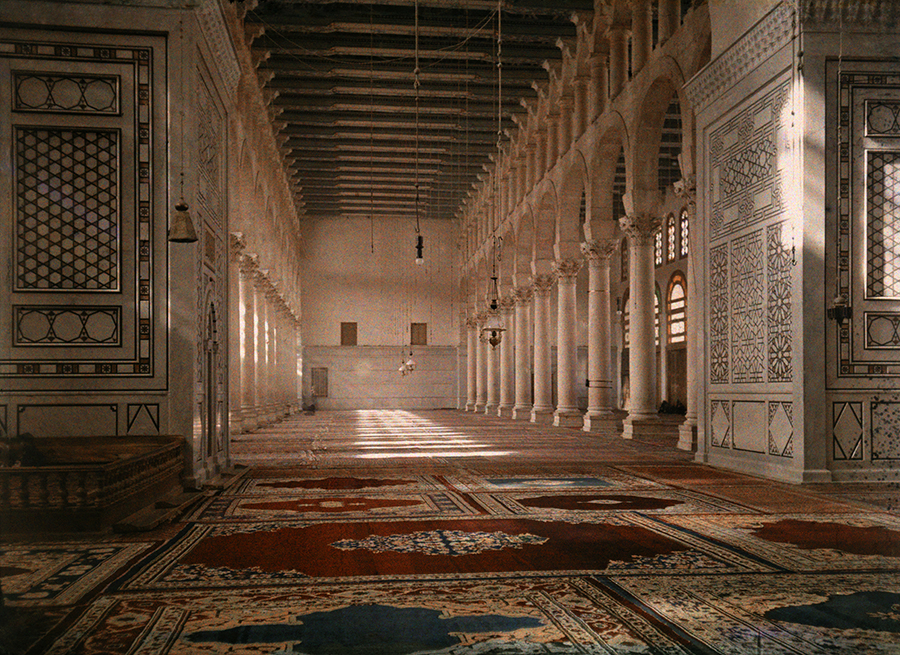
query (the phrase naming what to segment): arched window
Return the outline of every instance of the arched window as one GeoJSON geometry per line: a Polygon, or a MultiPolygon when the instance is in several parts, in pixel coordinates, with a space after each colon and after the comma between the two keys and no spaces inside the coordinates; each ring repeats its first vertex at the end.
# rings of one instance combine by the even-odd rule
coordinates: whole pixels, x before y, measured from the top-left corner
{"type": "Polygon", "coordinates": [[[624,349],[628,349],[630,346],[630,298],[627,289],[623,297],[623,312],[622,316],[624,349]]]}
{"type": "Polygon", "coordinates": [[[689,250],[689,221],[687,208],[681,210],[680,219],[680,257],[687,257],[689,250]]]}
{"type": "Polygon", "coordinates": [[[661,306],[660,297],[660,290],[658,284],[655,289],[654,300],[654,324],[655,344],[658,348],[660,344],[660,310],[661,306]]]}
{"type": "Polygon", "coordinates": [[[676,237],[677,233],[676,220],[674,214],[669,214],[666,220],[666,259],[668,263],[676,260],[676,237]]]}
{"type": "Polygon", "coordinates": [[[657,267],[661,266],[663,262],[663,237],[661,229],[655,234],[654,260],[657,267]]]}
{"type": "Polygon", "coordinates": [[[686,293],[687,287],[685,277],[680,271],[674,273],[669,282],[666,301],[668,318],[668,342],[671,344],[684,343],[686,339],[686,304],[687,300],[686,293]]]}
{"type": "Polygon", "coordinates": [[[627,238],[623,238],[620,247],[621,273],[621,277],[622,281],[627,281],[629,277],[629,257],[628,242],[627,238]]]}

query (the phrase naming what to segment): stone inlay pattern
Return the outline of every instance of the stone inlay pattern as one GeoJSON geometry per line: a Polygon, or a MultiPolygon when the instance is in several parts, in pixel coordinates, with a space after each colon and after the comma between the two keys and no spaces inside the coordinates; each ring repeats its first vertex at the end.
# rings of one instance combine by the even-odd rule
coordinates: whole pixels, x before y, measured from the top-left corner
{"type": "Polygon", "coordinates": [[[365,549],[377,553],[389,552],[410,553],[421,553],[429,555],[450,555],[454,556],[475,554],[490,550],[501,550],[509,548],[520,548],[526,545],[539,545],[546,542],[547,538],[529,534],[512,535],[501,532],[467,532],[455,530],[436,530],[418,532],[410,534],[400,534],[384,536],[373,535],[363,540],[341,540],[330,545],[341,550],[352,550],[365,549]]]}
{"type": "Polygon", "coordinates": [[[768,376],[769,382],[792,382],[792,293],[791,280],[792,252],[785,242],[784,235],[784,222],[768,227],[766,232],[767,248],[767,316],[768,376]]]}
{"type": "Polygon", "coordinates": [[[14,308],[16,329],[14,337],[15,346],[41,345],[46,346],[94,345],[105,345],[116,346],[121,345],[121,307],[70,307],[62,308],[50,306],[27,306],[14,308]]]}
{"type": "Polygon", "coordinates": [[[865,319],[866,327],[866,347],[880,349],[895,349],[900,348],[900,314],[892,313],[866,313],[865,319]]]}
{"type": "Polygon", "coordinates": [[[727,244],[710,250],[710,333],[709,337],[711,350],[710,363],[710,382],[723,384],[729,382],[729,314],[728,291],[728,253],[727,244]]]}
{"type": "Polygon", "coordinates": [[[887,136],[896,137],[900,136],[900,102],[894,100],[879,99],[866,101],[866,131],[868,136],[887,136]]]}
{"type": "Polygon", "coordinates": [[[793,419],[793,406],[791,402],[785,402],[771,401],[768,407],[768,451],[770,455],[785,457],[793,457],[793,438],[794,434],[793,419]]]}
{"type": "Polygon", "coordinates": [[[763,261],[763,242],[761,230],[731,241],[731,286],[732,308],[731,334],[733,362],[733,383],[760,382],[764,380],[764,337],[765,339],[762,265],[763,261]]]}
{"type": "Polygon", "coordinates": [[[844,460],[861,460],[863,455],[863,411],[861,402],[833,402],[833,426],[832,430],[833,444],[832,456],[835,461],[844,460]]]}
{"type": "Polygon", "coordinates": [[[872,457],[873,460],[893,460],[900,459],[900,402],[874,399],[871,404],[872,457]]]}
{"type": "Polygon", "coordinates": [[[15,90],[14,106],[17,111],[45,111],[73,113],[103,113],[116,114],[119,109],[119,76],[76,75],[29,72],[18,72],[13,74],[13,83],[15,90]]]}
{"type": "Polygon", "coordinates": [[[119,274],[119,191],[118,186],[119,152],[118,131],[20,127],[16,129],[16,157],[17,237],[16,287],[23,290],[118,290],[119,274]]]}

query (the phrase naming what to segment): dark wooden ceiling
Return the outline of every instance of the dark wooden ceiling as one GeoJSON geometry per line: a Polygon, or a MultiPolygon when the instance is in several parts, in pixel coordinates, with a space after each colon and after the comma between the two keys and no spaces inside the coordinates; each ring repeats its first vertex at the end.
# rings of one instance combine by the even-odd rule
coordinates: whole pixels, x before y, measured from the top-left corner
{"type": "MultiPolygon", "coordinates": [[[[261,0],[244,18],[263,88],[270,100],[276,130],[288,152],[286,160],[297,201],[307,216],[327,218],[416,217],[416,172],[418,160],[419,218],[452,218],[498,149],[497,2],[478,0],[418,0],[419,89],[415,89],[416,15],[414,0],[384,0],[374,3],[350,0],[261,0]]],[[[526,112],[521,100],[533,99],[548,79],[548,69],[562,59],[561,43],[575,43],[574,15],[590,15],[594,0],[502,0],[502,141],[513,126],[512,116],[526,112]]]]}

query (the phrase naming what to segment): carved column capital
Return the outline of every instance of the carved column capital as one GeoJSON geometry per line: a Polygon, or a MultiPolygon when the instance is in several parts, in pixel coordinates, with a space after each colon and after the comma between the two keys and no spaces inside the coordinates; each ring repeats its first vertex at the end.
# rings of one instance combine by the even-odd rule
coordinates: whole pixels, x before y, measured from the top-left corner
{"type": "Polygon", "coordinates": [[[515,301],[519,304],[526,305],[531,302],[534,292],[533,286],[524,286],[522,287],[517,287],[514,292],[515,301]]]}
{"type": "Polygon", "coordinates": [[[474,318],[476,323],[476,327],[482,327],[487,322],[488,318],[488,312],[478,312],[474,318]]]}
{"type": "Polygon", "coordinates": [[[499,299],[499,303],[501,314],[508,314],[515,310],[514,309],[516,305],[516,297],[513,293],[509,295],[506,295],[499,299]]]}
{"type": "Polygon", "coordinates": [[[637,214],[627,215],[619,219],[619,225],[623,232],[628,236],[630,245],[646,245],[652,243],[656,233],[660,228],[662,220],[661,217],[647,213],[642,214],[637,214]]]}
{"type": "Polygon", "coordinates": [[[582,265],[582,259],[568,258],[556,262],[555,267],[555,273],[557,278],[562,282],[566,282],[573,283],[582,265]]]}
{"type": "Polygon", "coordinates": [[[239,262],[243,252],[246,248],[246,242],[242,232],[229,232],[229,248],[232,259],[235,262],[239,262]]]}
{"type": "Polygon", "coordinates": [[[465,324],[468,329],[478,329],[478,324],[477,319],[474,317],[466,317],[465,324]]]}
{"type": "Polygon", "coordinates": [[[696,205],[696,180],[695,175],[691,174],[674,183],[674,191],[676,196],[684,200],[689,206],[689,211],[693,211],[696,205]]]}
{"type": "Polygon", "coordinates": [[[619,239],[599,239],[582,242],[581,249],[584,256],[588,261],[591,267],[598,266],[607,261],[618,248],[619,244],[619,239]]]}
{"type": "Polygon", "coordinates": [[[239,256],[238,261],[239,269],[242,274],[249,277],[254,275],[258,268],[258,260],[255,254],[244,253],[239,256]]]}
{"type": "Polygon", "coordinates": [[[535,297],[548,298],[553,285],[557,278],[555,274],[539,274],[534,276],[532,286],[535,297]]]}

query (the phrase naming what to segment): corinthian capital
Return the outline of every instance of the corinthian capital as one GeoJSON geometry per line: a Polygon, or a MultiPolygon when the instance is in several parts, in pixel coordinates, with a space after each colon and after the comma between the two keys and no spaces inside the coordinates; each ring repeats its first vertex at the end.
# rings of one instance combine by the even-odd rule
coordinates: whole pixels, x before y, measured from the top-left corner
{"type": "Polygon", "coordinates": [[[619,245],[619,239],[601,239],[582,242],[581,246],[581,250],[585,258],[589,261],[589,265],[593,265],[598,264],[603,261],[607,261],[617,249],[619,245]]]}
{"type": "Polygon", "coordinates": [[[570,282],[574,281],[578,273],[582,266],[582,260],[580,259],[569,258],[557,261],[555,265],[555,271],[557,278],[561,281],[570,282]]]}
{"type": "Polygon", "coordinates": [[[515,289],[514,294],[517,303],[526,305],[531,302],[533,296],[534,290],[532,287],[528,286],[529,287],[519,287],[515,289]]]}
{"type": "Polygon", "coordinates": [[[499,305],[501,313],[509,313],[513,311],[515,307],[516,303],[516,298],[514,294],[502,296],[499,301],[499,305]]]}
{"type": "Polygon", "coordinates": [[[646,245],[652,243],[656,232],[660,229],[662,217],[652,214],[646,213],[644,214],[637,214],[627,215],[619,219],[620,228],[628,236],[630,244],[639,245],[646,245]]]}
{"type": "Polygon", "coordinates": [[[684,200],[690,205],[692,206],[696,204],[696,180],[694,175],[690,174],[674,183],[674,189],[676,196],[684,200]]]}
{"type": "Polygon", "coordinates": [[[548,297],[552,287],[557,278],[555,274],[536,274],[533,279],[533,286],[534,294],[539,297],[548,297]]]}
{"type": "Polygon", "coordinates": [[[478,327],[478,323],[475,317],[469,317],[465,319],[465,324],[468,329],[477,329],[478,327]]]}

